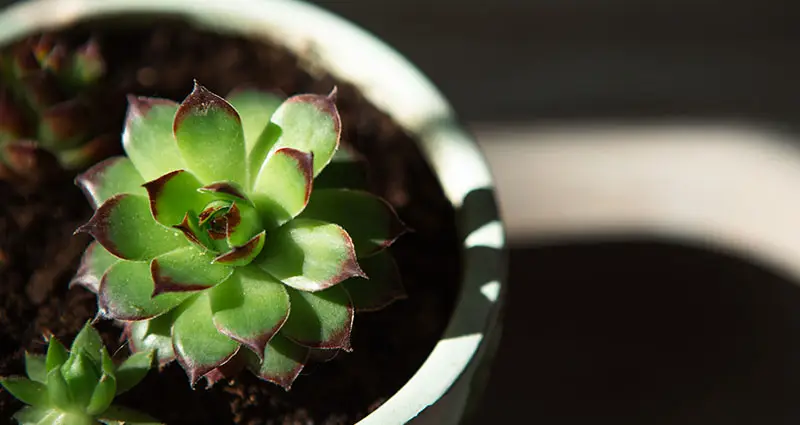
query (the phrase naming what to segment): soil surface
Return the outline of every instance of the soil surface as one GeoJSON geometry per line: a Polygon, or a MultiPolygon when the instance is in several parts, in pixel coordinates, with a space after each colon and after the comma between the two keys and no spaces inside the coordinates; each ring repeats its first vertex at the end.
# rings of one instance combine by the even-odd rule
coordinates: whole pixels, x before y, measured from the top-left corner
{"type": "MultiPolygon", "coordinates": [[[[220,95],[245,84],[290,95],[303,92],[326,93],[336,84],[339,90],[337,103],[343,120],[343,141],[369,160],[372,191],[387,198],[414,232],[404,236],[392,247],[409,297],[381,311],[356,315],[351,353],[341,353],[329,362],[310,365],[289,393],[246,372],[209,389],[190,389],[184,370],[174,363],[159,373],[153,370],[139,386],[122,396],[118,402],[144,411],[171,425],[234,424],[353,424],[376,408],[405,383],[420,366],[444,330],[453,307],[460,274],[454,212],[413,140],[387,117],[365,101],[353,87],[335,81],[323,73],[312,75],[300,69],[297,58],[277,46],[200,31],[175,21],[153,20],[133,31],[120,22],[84,25],[59,35],[77,44],[91,35],[98,37],[109,66],[103,102],[124,107],[126,93],[171,98],[179,101],[191,91],[193,78],[220,95]]],[[[92,210],[72,181],[72,176],[65,176],[33,191],[0,182],[0,375],[23,374],[23,351],[44,352],[43,334],[51,333],[69,343],[82,325],[96,314],[95,295],[79,287],[68,289],[68,282],[89,239],[84,235],[72,236],[73,230],[89,218],[92,210]]],[[[97,326],[118,359],[127,355],[127,349],[119,343],[120,330],[110,322],[100,322],[97,326]]],[[[0,390],[0,423],[10,423],[9,417],[23,405],[0,390]]],[[[97,118],[122,126],[122,114],[111,113],[97,118]]]]}

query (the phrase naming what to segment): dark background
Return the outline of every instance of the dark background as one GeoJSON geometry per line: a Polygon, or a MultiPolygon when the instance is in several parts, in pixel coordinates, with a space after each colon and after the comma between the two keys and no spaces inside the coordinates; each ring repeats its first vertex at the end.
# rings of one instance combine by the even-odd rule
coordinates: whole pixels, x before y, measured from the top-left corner
{"type": "MultiPolygon", "coordinates": [[[[742,424],[796,424],[800,418],[800,291],[786,279],[747,261],[675,242],[643,240],[625,242],[541,247],[519,241],[510,252],[510,289],[504,335],[477,423],[484,424],[742,424]]],[[[757,121],[794,127],[800,108],[800,3],[791,1],[725,0],[368,0],[350,1],[316,0],[318,4],[353,21],[387,41],[418,65],[442,90],[468,125],[553,122],[564,124],[609,120],[648,121],[666,119],[757,121]]]]}

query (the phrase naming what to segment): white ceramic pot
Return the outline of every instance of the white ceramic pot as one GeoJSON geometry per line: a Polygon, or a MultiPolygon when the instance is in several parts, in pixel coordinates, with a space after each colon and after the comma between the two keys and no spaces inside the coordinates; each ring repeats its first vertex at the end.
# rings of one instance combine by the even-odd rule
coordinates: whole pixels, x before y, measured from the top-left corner
{"type": "Polygon", "coordinates": [[[492,179],[486,164],[471,136],[462,129],[445,99],[425,77],[400,55],[368,33],[341,19],[312,5],[289,0],[33,0],[10,7],[0,15],[0,46],[32,33],[56,29],[90,19],[131,14],[167,14],[180,16],[196,25],[218,32],[264,38],[284,46],[303,58],[305,63],[324,69],[339,80],[352,84],[372,103],[390,116],[417,140],[456,210],[463,252],[463,278],[456,307],[445,333],[416,374],[378,409],[361,421],[359,425],[429,424],[444,425],[459,423],[481,389],[486,369],[499,337],[499,319],[505,288],[504,230],[496,208],[492,179]]]}

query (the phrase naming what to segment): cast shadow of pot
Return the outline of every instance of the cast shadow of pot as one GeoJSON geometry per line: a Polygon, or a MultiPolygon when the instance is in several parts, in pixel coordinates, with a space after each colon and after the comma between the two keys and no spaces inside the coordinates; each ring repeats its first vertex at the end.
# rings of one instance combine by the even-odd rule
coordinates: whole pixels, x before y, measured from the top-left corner
{"type": "Polygon", "coordinates": [[[667,243],[642,240],[518,248],[510,251],[510,277],[515,295],[506,308],[508,321],[478,423],[503,423],[525,418],[526,423],[570,424],[597,423],[632,424],[787,424],[800,416],[796,395],[800,389],[800,332],[800,291],[789,279],[742,258],[677,241],[667,243]]]}

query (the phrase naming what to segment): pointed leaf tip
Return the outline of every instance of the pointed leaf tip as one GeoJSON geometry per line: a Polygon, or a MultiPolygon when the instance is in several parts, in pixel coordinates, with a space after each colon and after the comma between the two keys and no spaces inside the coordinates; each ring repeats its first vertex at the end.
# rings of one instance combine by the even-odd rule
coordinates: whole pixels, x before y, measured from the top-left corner
{"type": "Polygon", "coordinates": [[[331,287],[351,277],[367,277],[359,265],[351,238],[343,228],[335,224],[312,219],[298,218],[290,222],[271,233],[265,244],[257,265],[289,286],[302,291],[320,291],[331,287]]]}
{"type": "Polygon", "coordinates": [[[69,283],[69,288],[76,285],[83,287],[94,293],[98,292],[101,279],[105,272],[120,259],[110,253],[97,242],[93,241],[87,248],[83,255],[78,269],[75,275],[69,283]]]}
{"type": "Polygon", "coordinates": [[[109,198],[120,193],[129,193],[143,196],[147,193],[140,186],[145,182],[128,158],[120,156],[116,156],[103,160],[76,177],[75,184],[80,187],[95,209],[109,198]]]}
{"type": "Polygon", "coordinates": [[[337,100],[338,94],[338,86],[334,85],[331,91],[327,96],[330,102],[335,104],[337,100]]]}
{"type": "Polygon", "coordinates": [[[195,82],[194,90],[180,105],[173,121],[173,132],[182,155],[190,170],[204,183],[229,180],[241,185],[246,184],[246,160],[244,135],[240,117],[236,111],[227,101],[195,82]]]}
{"type": "Polygon", "coordinates": [[[307,207],[300,217],[315,219],[335,223],[343,227],[352,238],[358,258],[365,258],[380,252],[394,243],[397,239],[408,231],[406,225],[400,220],[392,206],[384,199],[365,191],[345,189],[320,189],[313,193],[307,207]]]}
{"type": "Polygon", "coordinates": [[[172,337],[173,349],[180,364],[186,372],[193,387],[200,378],[212,370],[228,362],[239,350],[241,345],[218,331],[212,320],[212,314],[208,291],[199,294],[185,305],[178,313],[172,328],[172,337]]]}
{"type": "Polygon", "coordinates": [[[171,292],[163,293],[157,296],[152,296],[154,285],[149,262],[121,261],[110,268],[101,280],[98,297],[98,308],[103,316],[114,319],[127,321],[147,319],[162,315],[183,302],[193,294],[189,292],[171,292]]]}
{"type": "Polygon", "coordinates": [[[322,291],[312,292],[299,291],[291,288],[287,288],[291,301],[291,312],[289,318],[281,329],[281,334],[296,343],[310,348],[327,349],[342,349],[350,352],[350,338],[354,316],[354,308],[349,296],[342,286],[334,286],[322,291]]]}
{"type": "Polygon", "coordinates": [[[291,103],[305,103],[315,107],[321,113],[328,116],[332,120],[333,130],[337,137],[341,135],[341,121],[338,109],[335,104],[337,98],[338,90],[335,86],[329,95],[305,94],[297,95],[289,98],[286,102],[291,103]]]}
{"type": "Polygon", "coordinates": [[[288,392],[291,388],[293,383],[300,374],[309,358],[309,349],[294,343],[279,333],[272,339],[264,350],[263,361],[253,355],[248,357],[248,369],[262,379],[280,386],[288,392]]]}
{"type": "Polygon", "coordinates": [[[102,349],[104,348],[103,342],[98,332],[91,326],[91,322],[87,321],[74,339],[70,351],[73,352],[78,352],[82,351],[93,360],[99,363],[101,356],[102,349]]]}
{"type": "Polygon", "coordinates": [[[348,292],[357,312],[367,312],[381,310],[397,300],[403,299],[407,297],[405,290],[401,282],[401,278],[397,265],[389,251],[385,250],[377,254],[359,261],[362,268],[370,277],[370,279],[352,278],[342,282],[344,289],[348,292]]]}
{"type": "Polygon", "coordinates": [[[187,117],[195,114],[203,116],[208,114],[211,109],[219,109],[232,119],[240,123],[240,117],[234,108],[223,98],[207,89],[195,80],[193,90],[185,99],[181,104],[175,118],[173,126],[173,131],[177,133],[179,128],[187,117]]]}
{"type": "Polygon", "coordinates": [[[148,200],[144,197],[127,194],[119,194],[108,199],[97,209],[89,221],[77,229],[75,233],[87,233],[91,235],[108,251],[118,257],[128,260],[146,260],[186,245],[186,241],[175,231],[161,225],[153,219],[148,200]]]}
{"type": "MultiPolygon", "coordinates": [[[[277,126],[281,131],[274,134],[278,138],[269,147],[270,151],[274,152],[282,148],[292,148],[304,152],[312,152],[314,156],[314,176],[318,175],[331,160],[339,146],[341,135],[341,119],[333,99],[325,95],[303,94],[289,98],[276,110],[271,119],[271,126],[277,126]]],[[[257,147],[252,153],[255,155],[257,147]]]]}
{"type": "Polygon", "coordinates": [[[149,181],[157,178],[171,171],[188,168],[178,148],[172,129],[172,125],[178,104],[170,100],[144,97],[128,96],[129,105],[122,137],[123,148],[144,180],[149,181]]]}
{"type": "Polygon", "coordinates": [[[168,99],[139,96],[130,94],[126,97],[129,105],[126,120],[126,128],[133,120],[138,119],[145,118],[154,107],[159,106],[173,107],[178,108],[178,103],[168,99]]]}
{"type": "Polygon", "coordinates": [[[210,290],[210,299],[214,325],[220,332],[245,345],[261,358],[267,344],[283,325],[289,316],[290,306],[289,296],[283,284],[257,268],[239,268],[230,278],[210,290]],[[260,311],[260,314],[254,315],[253,311],[260,311]]]}

